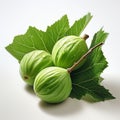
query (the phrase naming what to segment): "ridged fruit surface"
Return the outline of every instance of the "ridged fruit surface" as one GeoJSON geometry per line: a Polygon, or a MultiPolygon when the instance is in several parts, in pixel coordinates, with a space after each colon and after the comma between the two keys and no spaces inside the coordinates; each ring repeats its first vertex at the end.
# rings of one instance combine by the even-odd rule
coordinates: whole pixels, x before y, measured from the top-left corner
{"type": "Polygon", "coordinates": [[[42,50],[35,50],[31,52],[30,52],[26,54],[25,54],[20,63],[20,74],[24,81],[30,85],[33,85],[34,81],[35,78],[38,73],[43,69],[49,66],[52,66],[53,65],[52,58],[50,54],[42,50]]]}
{"type": "MultiPolygon", "coordinates": [[[[54,46],[52,52],[52,58],[55,65],[58,66],[65,68],[69,68],[70,67],[82,57],[82,55],[84,55],[88,50],[87,44],[86,44],[85,40],[79,37],[75,36],[67,36],[63,38],[58,41],[54,46]]],[[[79,65],[77,68],[78,68],[84,64],[85,60],[83,60],[79,65]]]]}
{"type": "Polygon", "coordinates": [[[66,69],[58,67],[50,67],[46,68],[39,72],[35,79],[34,86],[34,90],[37,96],[39,96],[42,100],[47,102],[50,103],[58,103],[63,101],[67,99],[70,94],[72,87],[72,85],[70,75],[66,69]]]}

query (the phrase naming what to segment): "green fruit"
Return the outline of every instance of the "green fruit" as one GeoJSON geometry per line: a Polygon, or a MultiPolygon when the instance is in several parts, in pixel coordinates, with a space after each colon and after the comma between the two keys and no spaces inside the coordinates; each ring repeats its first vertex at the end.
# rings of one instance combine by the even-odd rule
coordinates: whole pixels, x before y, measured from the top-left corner
{"type": "Polygon", "coordinates": [[[72,85],[70,75],[66,69],[58,67],[50,67],[46,68],[39,72],[35,79],[34,86],[34,90],[37,96],[39,96],[42,100],[47,102],[50,103],[58,103],[63,101],[67,99],[70,94],[72,87],[72,85]]]}
{"type": "MultiPolygon", "coordinates": [[[[88,50],[87,44],[86,43],[84,39],[76,36],[67,36],[63,38],[58,41],[54,46],[52,51],[52,55],[53,61],[56,66],[59,66],[64,68],[68,68],[70,67],[82,57],[88,50]]],[[[85,59],[76,67],[78,68],[84,64],[85,60],[85,59]]]]}
{"type": "Polygon", "coordinates": [[[52,66],[53,65],[52,58],[50,54],[42,50],[35,50],[33,51],[28,53],[24,55],[20,63],[20,74],[24,81],[30,85],[33,85],[34,81],[35,78],[38,73],[43,69],[49,66],[52,66]]]}

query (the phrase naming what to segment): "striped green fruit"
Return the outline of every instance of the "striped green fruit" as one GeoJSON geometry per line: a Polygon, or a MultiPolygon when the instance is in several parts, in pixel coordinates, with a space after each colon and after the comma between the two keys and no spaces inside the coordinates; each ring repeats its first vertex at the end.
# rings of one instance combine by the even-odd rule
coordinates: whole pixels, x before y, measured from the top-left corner
{"type": "MultiPolygon", "coordinates": [[[[57,42],[54,46],[52,52],[52,58],[55,65],[60,67],[67,68],[71,67],[74,63],[78,61],[88,50],[87,44],[86,43],[84,39],[77,36],[70,35],[72,36],[68,36],[64,37],[57,42]]],[[[74,69],[76,69],[80,67],[84,64],[85,60],[85,59],[78,65],[80,66],[76,66],[78,67],[74,69]]]]}
{"type": "Polygon", "coordinates": [[[58,67],[50,67],[46,68],[39,72],[35,79],[34,86],[34,90],[37,96],[41,98],[44,101],[50,103],[59,103],[67,99],[70,94],[72,87],[72,85],[70,75],[66,69],[58,67]]]}
{"type": "Polygon", "coordinates": [[[23,79],[27,84],[32,85],[33,85],[34,81],[35,78],[38,73],[43,69],[49,66],[52,66],[53,65],[52,58],[50,54],[42,50],[35,50],[33,51],[28,53],[24,55],[20,63],[20,74],[23,79]]]}

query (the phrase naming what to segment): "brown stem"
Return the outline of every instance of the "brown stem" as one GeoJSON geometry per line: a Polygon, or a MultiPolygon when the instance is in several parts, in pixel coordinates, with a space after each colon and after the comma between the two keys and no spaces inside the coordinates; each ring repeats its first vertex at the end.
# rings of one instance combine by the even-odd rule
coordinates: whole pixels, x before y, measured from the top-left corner
{"type": "Polygon", "coordinates": [[[94,49],[104,44],[103,42],[102,42],[98,44],[89,49],[87,53],[86,53],[75,63],[69,68],[67,69],[70,74],[74,69],[74,68],[78,66],[82,60],[86,58],[94,49]]]}
{"type": "Polygon", "coordinates": [[[89,35],[85,34],[84,35],[82,38],[82,39],[87,40],[89,37],[89,35]]]}

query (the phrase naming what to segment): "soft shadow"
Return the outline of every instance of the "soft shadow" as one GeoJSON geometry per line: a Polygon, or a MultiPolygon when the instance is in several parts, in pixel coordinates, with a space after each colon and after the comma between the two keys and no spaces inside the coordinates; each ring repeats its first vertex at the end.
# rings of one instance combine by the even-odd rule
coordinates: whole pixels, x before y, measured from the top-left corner
{"type": "MultiPolygon", "coordinates": [[[[102,111],[102,112],[110,114],[117,114],[115,115],[119,114],[120,110],[120,77],[118,76],[114,76],[111,75],[104,77],[104,82],[103,80],[102,84],[105,88],[109,89],[111,94],[115,97],[117,98],[115,99],[109,100],[103,101],[105,102],[100,102],[88,103],[91,107],[100,112],[102,111]]],[[[82,100],[70,99],[69,97],[69,99],[59,104],[49,104],[42,101],[39,102],[39,106],[41,110],[42,110],[46,113],[51,115],[60,116],[64,116],[71,115],[75,114],[79,112],[79,114],[82,114],[82,112],[84,108],[83,106],[84,104],[82,101],[82,100]]]]}
{"type": "Polygon", "coordinates": [[[81,111],[82,109],[81,102],[79,100],[71,99],[70,98],[65,101],[61,103],[57,104],[51,104],[41,101],[39,103],[40,110],[42,107],[42,110],[48,114],[56,116],[61,116],[62,117],[63,116],[72,115],[76,113],[81,111]]]}
{"type": "Polygon", "coordinates": [[[24,88],[29,94],[34,95],[35,95],[34,91],[32,86],[27,85],[26,84],[24,88]]]}
{"type": "Polygon", "coordinates": [[[106,112],[108,112],[112,114],[118,114],[119,111],[120,113],[120,77],[118,76],[114,76],[110,75],[106,77],[105,78],[105,79],[102,84],[106,87],[105,88],[109,89],[111,91],[109,91],[115,98],[116,99],[109,100],[102,102],[99,103],[99,102],[93,105],[98,109],[106,112]]]}

